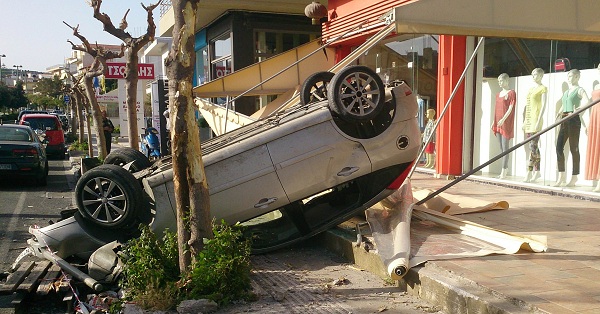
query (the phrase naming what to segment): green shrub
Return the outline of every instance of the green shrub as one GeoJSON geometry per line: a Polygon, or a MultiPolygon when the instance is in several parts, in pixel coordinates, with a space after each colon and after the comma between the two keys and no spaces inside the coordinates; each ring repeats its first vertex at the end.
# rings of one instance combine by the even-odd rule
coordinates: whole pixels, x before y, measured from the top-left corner
{"type": "Polygon", "coordinates": [[[74,150],[87,151],[89,147],[87,141],[84,141],[80,143],[78,140],[76,140],[69,146],[69,150],[73,151],[74,150]]]}
{"type": "Polygon", "coordinates": [[[224,221],[219,226],[213,222],[214,239],[206,240],[204,250],[199,253],[189,275],[188,298],[194,299],[205,298],[213,300],[220,304],[226,304],[238,299],[245,299],[249,297],[251,263],[250,265],[251,242],[243,237],[243,227],[238,224],[229,227],[224,221]]]}
{"type": "Polygon", "coordinates": [[[205,247],[196,259],[196,263],[192,265],[189,273],[182,277],[179,273],[177,239],[175,233],[165,231],[163,238],[159,240],[145,224],[140,227],[141,235],[137,238],[128,241],[124,247],[123,254],[124,269],[121,285],[127,292],[128,298],[144,308],[156,310],[166,310],[174,308],[179,301],[186,299],[195,299],[206,298],[211,299],[221,304],[225,304],[238,299],[250,299],[250,260],[251,244],[249,240],[243,238],[241,225],[229,226],[225,224],[218,225],[213,222],[213,239],[205,240],[205,247]]]}
{"type": "Polygon", "coordinates": [[[140,224],[141,235],[139,237],[129,240],[124,247],[123,256],[124,267],[122,285],[133,297],[141,296],[145,295],[150,288],[158,290],[166,288],[169,284],[179,280],[178,253],[176,234],[165,230],[163,238],[159,241],[155,235],[147,225],[140,224]]]}

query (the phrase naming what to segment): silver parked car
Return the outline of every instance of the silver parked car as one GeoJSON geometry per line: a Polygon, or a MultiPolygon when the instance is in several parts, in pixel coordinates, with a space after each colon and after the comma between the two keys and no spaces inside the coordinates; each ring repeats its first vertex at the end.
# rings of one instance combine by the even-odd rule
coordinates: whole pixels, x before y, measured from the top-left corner
{"type": "MultiPolygon", "coordinates": [[[[420,142],[416,97],[405,83],[401,81],[386,87],[375,72],[365,66],[352,66],[341,70],[335,75],[314,74],[322,81],[305,84],[303,101],[288,109],[203,143],[202,152],[210,195],[211,213],[217,220],[232,224],[238,222],[245,224],[255,252],[272,250],[312,236],[346,220],[388,196],[403,182],[418,153],[420,142]],[[325,100],[311,100],[310,94],[326,96],[325,100]]],[[[77,256],[87,258],[102,245],[114,240],[123,241],[134,235],[139,223],[146,223],[157,232],[176,229],[176,211],[171,157],[166,157],[151,163],[139,151],[128,149],[111,152],[102,165],[85,172],[77,183],[75,194],[78,211],[75,215],[45,228],[30,230],[35,237],[28,242],[35,250],[41,250],[46,242],[59,257],[77,256]]]]}

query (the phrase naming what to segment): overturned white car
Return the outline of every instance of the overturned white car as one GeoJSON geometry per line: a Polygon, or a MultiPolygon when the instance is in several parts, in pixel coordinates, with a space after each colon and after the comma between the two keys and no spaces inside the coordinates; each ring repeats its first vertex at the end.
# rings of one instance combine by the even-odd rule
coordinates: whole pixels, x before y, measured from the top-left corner
{"type": "MultiPolygon", "coordinates": [[[[304,87],[302,102],[286,110],[203,143],[202,152],[210,194],[211,214],[219,221],[224,220],[228,223],[240,222],[248,226],[247,231],[253,240],[253,249],[256,253],[272,250],[312,236],[346,220],[386,197],[401,185],[417,155],[420,145],[420,134],[416,118],[417,105],[415,96],[407,85],[401,82],[385,86],[375,72],[365,66],[350,66],[335,74],[321,72],[308,79],[304,87]],[[312,95],[328,96],[325,100],[312,102],[312,95]]],[[[102,246],[113,241],[122,242],[135,235],[139,223],[146,223],[156,232],[161,233],[165,229],[176,230],[172,161],[168,156],[152,163],[136,150],[120,150],[111,153],[102,165],[85,172],[77,183],[75,194],[78,211],[72,216],[44,228],[30,229],[33,236],[28,242],[35,255],[46,256],[47,246],[60,258],[76,257],[89,260],[88,267],[94,267],[95,280],[105,280],[115,261],[94,261],[92,254],[102,246]]]]}

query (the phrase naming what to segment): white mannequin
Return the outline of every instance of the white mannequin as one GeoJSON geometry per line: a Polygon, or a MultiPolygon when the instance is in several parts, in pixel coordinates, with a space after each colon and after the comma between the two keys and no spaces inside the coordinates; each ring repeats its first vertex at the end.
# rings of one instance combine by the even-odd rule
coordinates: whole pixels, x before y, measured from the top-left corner
{"type": "MultiPolygon", "coordinates": [[[[578,85],[580,74],[579,70],[573,69],[568,72],[567,78],[567,82],[569,87],[567,92],[570,93],[577,91],[577,96],[579,97],[581,106],[589,103],[589,99],[585,90],[578,85]]],[[[578,175],[574,173],[568,183],[566,183],[566,175],[564,170],[560,170],[560,166],[557,180],[553,186],[574,186],[578,179],[578,175]]],[[[561,119],[569,115],[569,112],[564,112],[564,102],[559,109],[557,119],[561,119]]],[[[586,126],[581,114],[580,114],[578,118],[586,133],[587,131],[586,126]]],[[[560,141],[557,141],[557,153],[564,148],[564,142],[562,147],[558,147],[560,141]]],[[[574,167],[578,167],[579,160],[575,160],[575,156],[573,159],[574,167]]],[[[565,127],[565,123],[563,123],[559,132],[559,139],[562,132],[562,128],[565,127]]],[[[571,147],[577,147],[579,143],[570,143],[571,147]]],[[[571,155],[575,154],[571,149],[571,155]]],[[[575,110],[578,108],[574,108],[575,110]]],[[[578,168],[576,171],[578,172],[578,168]]]]}
{"type": "MultiPolygon", "coordinates": [[[[590,110],[588,129],[588,134],[587,151],[585,167],[585,179],[592,180],[593,192],[600,192],[600,169],[600,164],[599,160],[600,154],[600,148],[597,141],[600,139],[600,106],[596,103],[590,110]]],[[[597,101],[600,97],[600,84],[595,84],[591,97],[591,101],[597,101]]],[[[600,63],[597,68],[600,72],[600,63]]]]}
{"type": "MultiPolygon", "coordinates": [[[[509,76],[505,73],[501,73],[498,78],[498,83],[502,90],[497,94],[494,112],[494,121],[491,128],[494,136],[498,139],[502,153],[509,149],[509,141],[512,139],[514,130],[514,103],[516,99],[516,95],[514,91],[509,88],[509,76]]],[[[509,156],[505,155],[502,159],[502,169],[498,178],[502,179],[506,178],[508,170],[508,160],[509,156]]]]}
{"type": "MultiPolygon", "coordinates": [[[[544,73],[543,69],[537,68],[532,71],[532,79],[535,84],[529,91],[527,98],[527,105],[524,112],[524,124],[522,128],[525,133],[525,138],[527,139],[542,129],[543,115],[546,107],[547,97],[547,88],[541,83],[544,73]]],[[[539,169],[540,165],[540,154],[538,146],[539,138],[537,138],[530,141],[528,145],[525,146],[526,154],[529,159],[528,170],[524,182],[534,182],[541,177],[539,169]]]]}

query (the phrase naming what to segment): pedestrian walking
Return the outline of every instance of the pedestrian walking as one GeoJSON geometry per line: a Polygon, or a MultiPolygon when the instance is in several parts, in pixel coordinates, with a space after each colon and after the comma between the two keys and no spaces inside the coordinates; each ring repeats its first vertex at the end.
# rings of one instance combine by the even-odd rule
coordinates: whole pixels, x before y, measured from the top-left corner
{"type": "Polygon", "coordinates": [[[109,154],[111,150],[112,138],[112,133],[114,130],[114,126],[112,122],[107,116],[106,110],[102,110],[101,113],[102,113],[103,123],[103,130],[105,138],[107,155],[109,154]]]}

